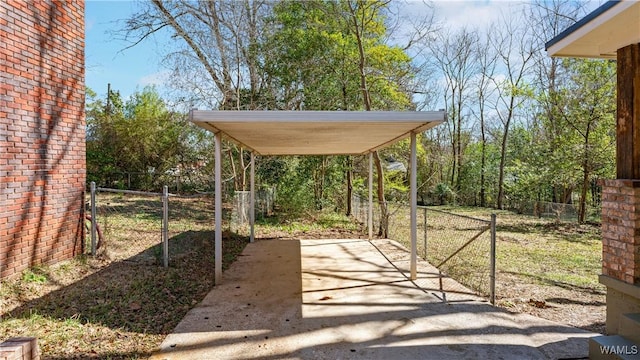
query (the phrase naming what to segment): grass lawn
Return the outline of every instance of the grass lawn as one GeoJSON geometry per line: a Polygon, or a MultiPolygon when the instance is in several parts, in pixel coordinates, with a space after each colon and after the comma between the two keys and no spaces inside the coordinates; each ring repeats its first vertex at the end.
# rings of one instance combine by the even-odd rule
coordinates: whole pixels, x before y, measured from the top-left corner
{"type": "Polygon", "coordinates": [[[541,285],[561,285],[598,290],[605,288],[598,281],[598,276],[601,272],[602,247],[600,227],[590,224],[579,225],[574,223],[558,222],[552,219],[517,214],[512,212],[469,207],[442,207],[456,213],[487,218],[492,213],[497,213],[497,269],[502,273],[518,275],[541,285]]]}

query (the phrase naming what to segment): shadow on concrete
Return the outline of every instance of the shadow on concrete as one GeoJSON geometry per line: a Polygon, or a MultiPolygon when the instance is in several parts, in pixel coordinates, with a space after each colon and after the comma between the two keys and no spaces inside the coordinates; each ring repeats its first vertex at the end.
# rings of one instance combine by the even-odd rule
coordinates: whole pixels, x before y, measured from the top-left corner
{"type": "Polygon", "coordinates": [[[392,265],[368,240],[263,240],[247,246],[243,255],[225,274],[224,283],[212,290],[202,303],[187,314],[152,359],[184,359],[201,358],[266,359],[294,358],[307,359],[390,359],[508,359],[581,358],[587,355],[587,339],[591,334],[581,330],[521,314],[512,314],[466,294],[458,295],[456,302],[444,302],[405,277],[400,270],[403,266],[392,265]]]}

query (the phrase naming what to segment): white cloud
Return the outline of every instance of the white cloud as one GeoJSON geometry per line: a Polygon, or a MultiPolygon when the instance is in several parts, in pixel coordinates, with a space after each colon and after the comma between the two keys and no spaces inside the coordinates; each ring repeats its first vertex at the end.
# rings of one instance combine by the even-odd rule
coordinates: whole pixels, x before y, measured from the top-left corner
{"type": "Polygon", "coordinates": [[[509,16],[522,10],[523,2],[517,1],[459,1],[435,1],[434,3],[438,19],[446,26],[454,29],[458,29],[463,27],[474,28],[482,28],[493,22],[498,20],[502,15],[509,16]]]}
{"type": "Polygon", "coordinates": [[[160,87],[165,85],[168,81],[170,77],[170,72],[165,70],[166,71],[162,71],[146,75],[142,77],[138,80],[138,85],[142,87],[150,85],[152,86],[156,86],[160,87]]]}

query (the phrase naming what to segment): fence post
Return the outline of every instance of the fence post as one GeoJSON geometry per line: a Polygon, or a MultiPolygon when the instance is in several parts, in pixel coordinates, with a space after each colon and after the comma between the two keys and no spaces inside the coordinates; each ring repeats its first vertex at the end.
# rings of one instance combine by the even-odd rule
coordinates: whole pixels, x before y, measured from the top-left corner
{"type": "Polygon", "coordinates": [[[92,181],[90,184],[90,189],[91,223],[91,255],[96,256],[97,241],[96,236],[97,223],[96,212],[96,184],[92,181]]]}
{"type": "Polygon", "coordinates": [[[491,239],[490,262],[490,301],[492,305],[495,305],[495,296],[496,296],[495,292],[496,284],[496,215],[495,213],[491,215],[491,239]]]}
{"type": "Polygon", "coordinates": [[[424,221],[423,228],[424,226],[423,239],[423,257],[426,262],[427,258],[427,208],[423,206],[423,215],[424,221]]]}
{"type": "Polygon", "coordinates": [[[162,225],[162,232],[163,254],[163,263],[165,268],[167,268],[169,260],[168,247],[168,205],[169,207],[168,200],[168,186],[165,185],[163,188],[162,199],[163,212],[162,225]]]}

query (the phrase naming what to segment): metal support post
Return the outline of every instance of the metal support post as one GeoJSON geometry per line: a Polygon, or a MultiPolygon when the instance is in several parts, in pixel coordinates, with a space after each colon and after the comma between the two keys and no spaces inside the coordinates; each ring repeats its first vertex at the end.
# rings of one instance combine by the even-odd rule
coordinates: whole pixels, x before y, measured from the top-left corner
{"type": "Polygon", "coordinates": [[[372,241],[373,235],[373,153],[369,153],[369,163],[368,186],[368,216],[367,220],[368,232],[368,239],[372,241]]]}
{"type": "Polygon", "coordinates": [[[410,167],[410,219],[411,241],[410,276],[411,280],[415,280],[417,277],[417,184],[416,186],[417,178],[417,173],[416,136],[416,132],[411,132],[411,144],[410,167]]]}
{"type": "Polygon", "coordinates": [[[492,305],[495,305],[495,301],[496,277],[496,214],[491,214],[491,237],[490,260],[490,301],[492,305]]]}
{"type": "Polygon", "coordinates": [[[221,150],[222,146],[221,141],[221,134],[219,132],[214,135],[215,152],[214,161],[214,197],[214,209],[215,213],[214,218],[215,224],[214,247],[214,281],[215,285],[221,284],[222,278],[222,211],[221,168],[221,150]]]}
{"type": "Polygon", "coordinates": [[[96,186],[95,182],[90,182],[90,187],[91,217],[91,255],[96,257],[97,247],[97,243],[96,234],[97,230],[96,205],[96,186]]]}
{"type": "Polygon", "coordinates": [[[423,235],[423,257],[426,262],[427,260],[427,229],[428,225],[427,220],[427,208],[423,206],[423,216],[424,220],[423,229],[424,230],[423,235]]]}
{"type": "Polygon", "coordinates": [[[251,152],[250,175],[250,220],[250,242],[254,242],[255,238],[255,178],[255,156],[254,152],[251,152]]]}
{"type": "Polygon", "coordinates": [[[168,199],[169,199],[168,186],[165,185],[163,188],[162,199],[163,210],[162,229],[163,258],[163,264],[165,268],[168,268],[169,264],[168,234],[168,210],[169,206],[168,199]]]}

